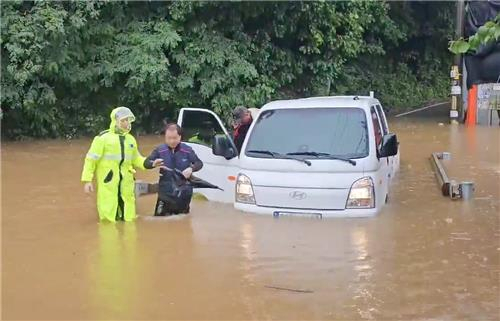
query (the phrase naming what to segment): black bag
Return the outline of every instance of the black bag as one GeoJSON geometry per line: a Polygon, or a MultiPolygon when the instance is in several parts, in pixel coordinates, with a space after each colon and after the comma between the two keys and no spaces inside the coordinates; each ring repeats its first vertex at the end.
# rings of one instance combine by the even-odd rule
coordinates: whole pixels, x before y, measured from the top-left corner
{"type": "Polygon", "coordinates": [[[193,194],[193,188],[191,184],[183,176],[179,176],[179,174],[171,172],[166,175],[165,179],[161,180],[159,184],[158,198],[162,201],[164,201],[170,204],[174,207],[180,210],[188,208],[193,194]]]}

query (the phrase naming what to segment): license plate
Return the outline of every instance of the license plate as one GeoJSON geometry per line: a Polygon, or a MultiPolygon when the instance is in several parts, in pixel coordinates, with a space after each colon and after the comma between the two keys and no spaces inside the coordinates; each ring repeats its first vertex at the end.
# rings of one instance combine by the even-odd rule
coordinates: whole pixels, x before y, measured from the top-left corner
{"type": "Polygon", "coordinates": [[[322,218],[322,214],[320,213],[300,212],[285,212],[277,211],[273,213],[273,217],[288,216],[305,217],[312,218],[316,218],[320,219],[322,218]]]}

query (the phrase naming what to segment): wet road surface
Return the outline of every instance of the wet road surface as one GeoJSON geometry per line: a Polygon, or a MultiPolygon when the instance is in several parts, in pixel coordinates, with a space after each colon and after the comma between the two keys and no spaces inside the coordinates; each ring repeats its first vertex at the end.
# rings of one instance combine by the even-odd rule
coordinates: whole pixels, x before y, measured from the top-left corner
{"type": "MultiPolygon", "coordinates": [[[[391,125],[401,141],[401,170],[392,188],[390,202],[379,216],[366,219],[336,219],[274,218],[237,212],[229,205],[195,201],[190,216],[171,219],[149,219],[155,203],[155,196],[145,196],[138,200],[139,221],[131,224],[98,224],[94,198],[84,195],[79,181],[83,157],[91,140],[2,143],[2,319],[92,320],[117,319],[157,320],[164,319],[243,319],[430,320],[498,320],[500,308],[499,282],[500,232],[500,129],[495,128],[452,126],[430,119],[400,118],[391,125]],[[433,151],[450,151],[453,159],[444,163],[452,177],[458,180],[473,180],[477,186],[474,198],[471,202],[453,201],[441,196],[428,159],[433,151]]],[[[158,137],[138,137],[140,149],[145,155],[162,139],[158,137]]],[[[138,178],[154,181],[156,172],[140,172],[138,178]]]]}

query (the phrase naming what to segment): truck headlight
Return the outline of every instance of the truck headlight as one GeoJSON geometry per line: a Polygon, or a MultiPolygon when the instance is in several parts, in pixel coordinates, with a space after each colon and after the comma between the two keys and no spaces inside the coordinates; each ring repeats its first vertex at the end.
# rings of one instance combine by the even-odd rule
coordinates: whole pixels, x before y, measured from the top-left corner
{"type": "Polygon", "coordinates": [[[355,181],[351,187],[348,199],[346,204],[346,208],[375,208],[375,197],[373,180],[369,177],[364,177],[356,181],[355,181]]]}
{"type": "Polygon", "coordinates": [[[246,175],[240,174],[237,179],[236,188],[236,202],[251,204],[256,204],[255,200],[254,193],[251,181],[246,175]]]}

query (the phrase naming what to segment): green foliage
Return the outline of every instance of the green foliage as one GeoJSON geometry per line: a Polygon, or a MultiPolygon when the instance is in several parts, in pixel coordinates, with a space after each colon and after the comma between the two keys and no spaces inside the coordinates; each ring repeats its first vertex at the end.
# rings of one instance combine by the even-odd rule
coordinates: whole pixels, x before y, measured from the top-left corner
{"type": "MultiPolygon", "coordinates": [[[[397,30],[392,30],[386,27],[380,39],[383,45],[384,53],[380,54],[361,55],[357,58],[346,62],[344,67],[345,71],[333,85],[333,93],[355,94],[365,90],[373,90],[385,106],[394,111],[410,109],[431,101],[442,100],[447,97],[449,90],[449,81],[448,74],[451,63],[451,58],[446,48],[447,40],[453,33],[453,3],[447,2],[420,2],[391,2],[388,14],[397,30]]],[[[380,31],[376,29],[376,34],[381,35],[380,31]]]]}
{"type": "Polygon", "coordinates": [[[1,106],[3,110],[3,134],[10,138],[35,137],[71,137],[96,133],[107,126],[110,109],[119,105],[129,106],[137,116],[135,131],[154,132],[165,117],[172,119],[181,107],[199,107],[212,109],[226,117],[235,105],[258,107],[273,99],[348,93],[364,94],[373,89],[388,107],[403,108],[446,95],[448,64],[447,49],[436,44],[445,43],[451,33],[450,28],[451,5],[447,3],[355,1],[334,2],[127,2],[77,1],[73,2],[31,1],[2,2],[1,7],[1,106]]]}
{"type": "Polygon", "coordinates": [[[461,39],[450,42],[449,50],[455,54],[460,54],[473,53],[477,51],[482,45],[486,45],[493,42],[498,42],[500,39],[500,13],[493,21],[489,21],[482,26],[478,29],[477,33],[467,39],[468,40],[461,39]]]}

